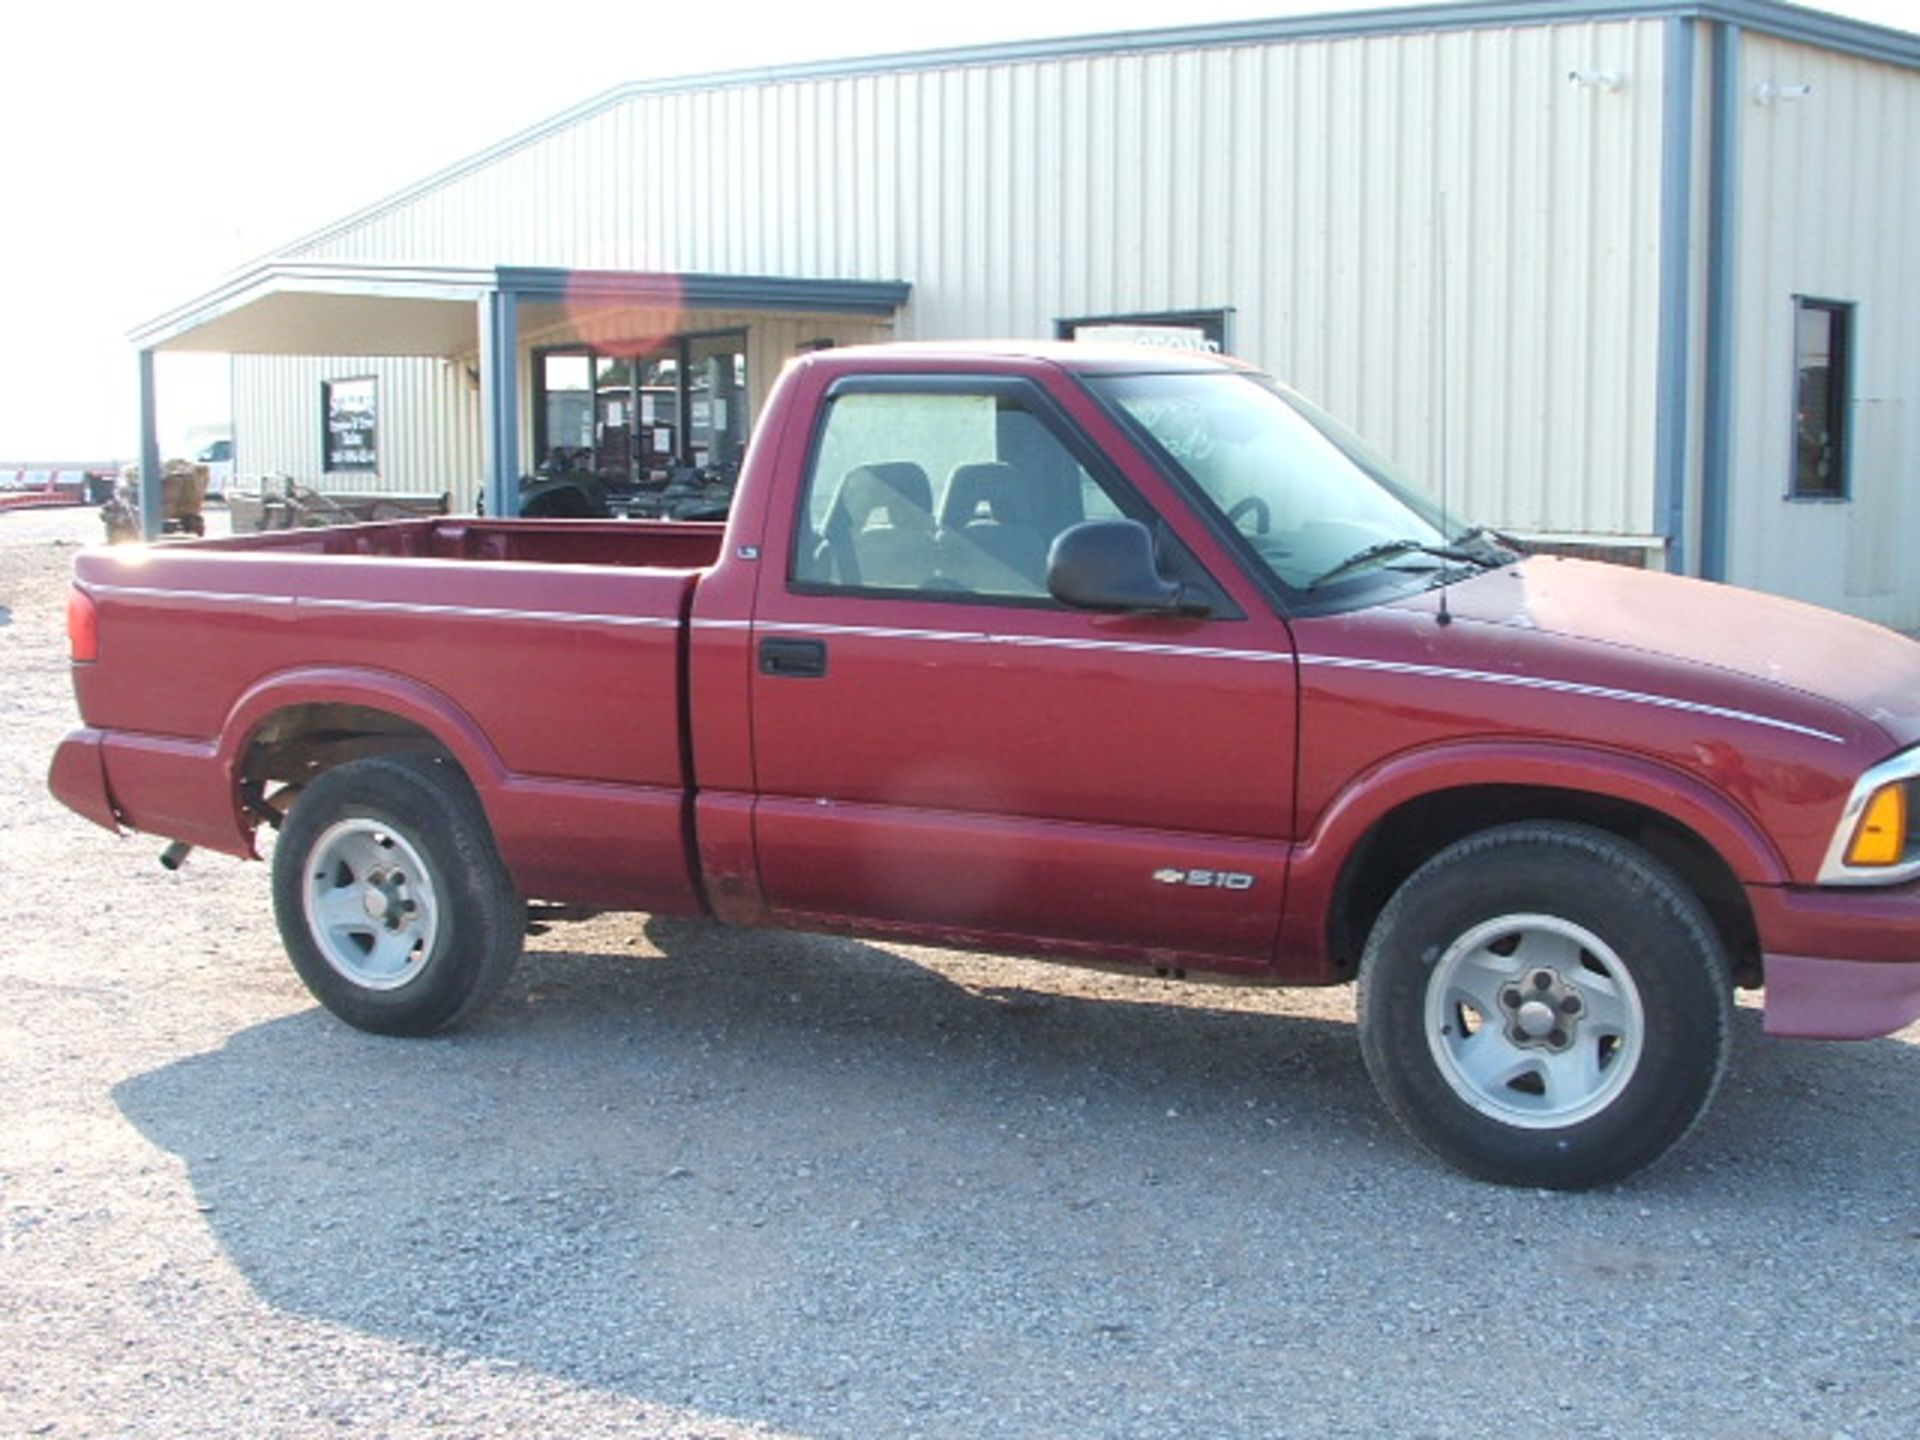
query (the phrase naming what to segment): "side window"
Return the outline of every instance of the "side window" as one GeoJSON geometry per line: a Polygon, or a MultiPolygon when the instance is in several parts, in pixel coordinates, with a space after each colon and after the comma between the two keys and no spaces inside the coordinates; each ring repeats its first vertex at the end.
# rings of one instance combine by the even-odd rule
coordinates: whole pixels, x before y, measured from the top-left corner
{"type": "Polygon", "coordinates": [[[1120,514],[1114,500],[1039,417],[1003,393],[848,393],[832,401],[805,489],[803,519],[791,565],[794,581],[810,588],[914,593],[922,598],[986,597],[1045,602],[1045,564],[1052,540],[1060,531],[1086,518],[1120,514]]]}

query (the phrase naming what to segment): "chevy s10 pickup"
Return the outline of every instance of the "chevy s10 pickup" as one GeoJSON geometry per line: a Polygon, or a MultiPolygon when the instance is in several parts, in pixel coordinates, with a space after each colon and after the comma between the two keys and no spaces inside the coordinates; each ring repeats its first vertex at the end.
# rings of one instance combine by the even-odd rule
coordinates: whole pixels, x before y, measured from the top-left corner
{"type": "Polygon", "coordinates": [[[1734,987],[1761,987],[1770,1032],[1831,1039],[1890,1035],[1920,1015],[1920,644],[1816,608],[1680,577],[1537,555],[1455,519],[1327,416],[1263,375],[1227,360],[1085,346],[885,346],[822,352],[792,362],[767,399],[730,518],[722,525],[448,518],[82,553],[76,563],[68,626],[81,720],[52,761],[53,793],[98,825],[247,857],[270,825],[273,906],[292,963],[320,1001],[350,1025],[420,1035],[472,1018],[519,959],[530,902],[684,915],[1285,984],[1358,983],[1359,1043],[1385,1104],[1433,1151],[1466,1171],[1505,1183],[1576,1188],[1620,1179],[1669,1151],[1704,1113],[1728,1062],[1734,987]]]}

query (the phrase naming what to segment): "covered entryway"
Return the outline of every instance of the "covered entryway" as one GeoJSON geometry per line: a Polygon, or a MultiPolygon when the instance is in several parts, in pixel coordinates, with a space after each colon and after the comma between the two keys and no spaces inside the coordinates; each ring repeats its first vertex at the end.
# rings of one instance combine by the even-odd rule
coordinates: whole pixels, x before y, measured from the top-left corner
{"type": "MultiPolygon", "coordinates": [[[[906,282],[733,275],[273,262],[251,271],[132,333],[140,358],[142,475],[160,473],[154,357],[159,352],[209,352],[248,356],[421,358],[441,361],[452,384],[476,392],[478,474],[452,483],[457,505],[481,504],[491,514],[518,513],[521,477],[569,438],[590,462],[636,474],[654,460],[696,466],[736,463],[746,433],[783,361],[802,350],[886,337],[911,288],[906,282]],[[587,378],[576,401],[559,398],[544,356],[581,356],[587,378]],[[585,407],[567,432],[570,404],[585,407]]],[[[310,415],[287,420],[317,482],[338,468],[380,473],[384,427],[463,424],[446,405],[420,403],[417,414],[385,414],[377,386],[333,377],[314,390],[310,415]]],[[[147,536],[160,533],[160,487],[142,484],[142,523],[147,536]]],[[[245,418],[236,413],[236,440],[243,465],[249,463],[245,418]]]]}

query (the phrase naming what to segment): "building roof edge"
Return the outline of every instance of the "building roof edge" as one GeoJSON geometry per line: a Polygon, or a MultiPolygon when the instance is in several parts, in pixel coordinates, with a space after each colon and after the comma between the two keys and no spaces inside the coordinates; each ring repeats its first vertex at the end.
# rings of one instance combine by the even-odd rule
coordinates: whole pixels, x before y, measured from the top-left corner
{"type": "Polygon", "coordinates": [[[545,139],[632,100],[648,96],[1000,64],[1283,42],[1510,26],[1676,17],[1710,20],[1920,71],[1920,36],[1777,0],[1468,0],[1438,3],[1005,42],[634,81],[611,88],[283,245],[242,267],[242,274],[273,262],[288,260],[545,139]]]}

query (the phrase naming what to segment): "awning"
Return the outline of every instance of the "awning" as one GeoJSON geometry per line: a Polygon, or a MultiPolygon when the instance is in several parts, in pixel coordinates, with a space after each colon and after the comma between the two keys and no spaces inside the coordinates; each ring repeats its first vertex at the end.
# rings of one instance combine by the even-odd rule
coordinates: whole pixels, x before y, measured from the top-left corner
{"type": "Polygon", "coordinates": [[[821,315],[891,316],[911,294],[907,282],[692,273],[595,271],[529,267],[475,268],[293,262],[270,262],[233,278],[206,294],[133,330],[129,337],[140,350],[323,356],[455,356],[476,354],[481,346],[479,302],[493,296],[512,296],[518,306],[522,332],[548,331],[584,309],[617,306],[670,310],[757,311],[821,315]]]}
{"type": "Polygon", "coordinates": [[[596,320],[625,310],[890,317],[907,301],[911,287],[904,281],[514,267],[450,267],[269,261],[129,333],[141,360],[142,529],[150,538],[160,533],[160,489],[144,479],[159,473],[153,357],[159,352],[371,357],[477,357],[480,380],[489,513],[512,514],[517,502],[520,335],[588,334],[596,320]]]}

